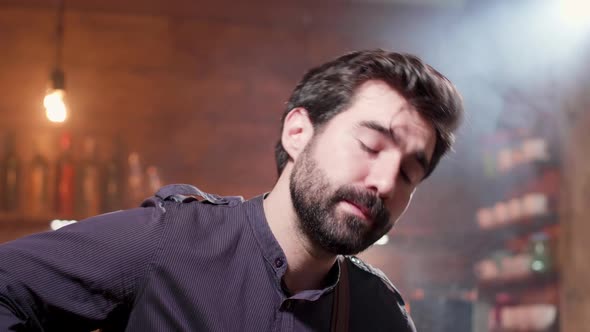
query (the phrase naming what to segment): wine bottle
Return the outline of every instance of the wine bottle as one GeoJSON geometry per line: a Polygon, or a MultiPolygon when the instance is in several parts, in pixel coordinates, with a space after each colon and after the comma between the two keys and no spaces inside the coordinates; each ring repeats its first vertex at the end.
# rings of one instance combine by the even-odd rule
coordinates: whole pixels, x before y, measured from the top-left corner
{"type": "Polygon", "coordinates": [[[100,167],[95,155],[96,145],[96,141],[91,137],[85,137],[83,144],[82,158],[79,164],[78,173],[76,184],[76,212],[79,217],[88,217],[99,214],[101,205],[100,198],[100,183],[99,177],[100,167]]]}
{"type": "Polygon", "coordinates": [[[124,150],[120,137],[114,140],[110,156],[104,165],[103,173],[104,179],[102,189],[102,211],[107,212],[114,211],[122,208],[124,204],[123,200],[123,196],[125,184],[125,180],[124,171],[125,167],[124,154],[124,150]]]}
{"type": "Polygon", "coordinates": [[[148,166],[146,172],[146,176],[148,183],[148,187],[149,195],[153,195],[159,190],[162,185],[158,169],[154,166],[148,166]]]}
{"type": "Polygon", "coordinates": [[[552,267],[551,250],[549,244],[549,238],[546,233],[540,232],[532,235],[530,239],[530,253],[533,258],[531,262],[530,267],[533,273],[540,274],[545,274],[551,271],[552,267]]]}
{"type": "Polygon", "coordinates": [[[59,143],[60,147],[60,155],[56,164],[56,213],[59,218],[71,218],[74,214],[75,172],[75,164],[71,147],[71,135],[66,132],[61,135],[59,143]]]}
{"type": "Polygon", "coordinates": [[[33,216],[46,216],[49,210],[50,199],[49,184],[49,161],[42,154],[39,146],[39,142],[34,142],[34,154],[31,160],[30,164],[28,177],[29,179],[29,192],[27,196],[27,203],[28,209],[33,216]]]}
{"type": "Polygon", "coordinates": [[[142,200],[146,198],[146,191],[144,186],[144,182],[143,173],[140,161],[139,154],[136,152],[131,152],[128,158],[129,172],[128,178],[129,200],[129,206],[136,206],[142,202],[142,200]]]}
{"type": "Polygon", "coordinates": [[[20,167],[20,160],[16,152],[15,141],[15,136],[12,132],[6,135],[5,148],[0,175],[1,176],[0,181],[0,206],[3,212],[13,212],[18,211],[20,198],[20,184],[21,180],[20,167]]]}

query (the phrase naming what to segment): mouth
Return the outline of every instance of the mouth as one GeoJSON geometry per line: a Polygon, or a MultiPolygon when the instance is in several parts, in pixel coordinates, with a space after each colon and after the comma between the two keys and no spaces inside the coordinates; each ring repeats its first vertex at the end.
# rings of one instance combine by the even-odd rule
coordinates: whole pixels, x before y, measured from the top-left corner
{"type": "Polygon", "coordinates": [[[342,202],[345,206],[345,208],[353,214],[367,221],[372,221],[372,218],[370,210],[368,207],[360,205],[354,202],[347,200],[342,201],[342,202]]]}

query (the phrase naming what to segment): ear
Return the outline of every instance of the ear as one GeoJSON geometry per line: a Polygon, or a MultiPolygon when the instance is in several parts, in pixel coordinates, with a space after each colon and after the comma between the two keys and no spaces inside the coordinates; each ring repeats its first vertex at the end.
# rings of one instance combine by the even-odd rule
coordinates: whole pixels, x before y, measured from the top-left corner
{"type": "Polygon", "coordinates": [[[281,137],[282,145],[292,160],[296,160],[305,147],[313,137],[314,129],[306,109],[299,107],[291,110],[286,117],[283,124],[283,129],[281,137]]]}

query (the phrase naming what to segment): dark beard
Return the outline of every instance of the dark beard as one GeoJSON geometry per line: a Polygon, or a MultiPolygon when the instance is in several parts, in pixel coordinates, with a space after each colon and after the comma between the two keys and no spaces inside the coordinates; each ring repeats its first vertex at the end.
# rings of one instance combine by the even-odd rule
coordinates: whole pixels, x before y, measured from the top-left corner
{"type": "Polygon", "coordinates": [[[294,208],[299,220],[299,228],[312,243],[327,252],[334,254],[350,255],[358,253],[366,249],[391,229],[393,223],[389,223],[390,213],[384,206],[383,202],[375,193],[350,186],[343,186],[334,191],[326,175],[317,165],[311,154],[313,142],[306,148],[295,165],[290,178],[290,193],[294,208]],[[367,208],[369,217],[373,222],[369,224],[358,216],[350,214],[336,215],[336,205],[343,201],[347,201],[367,208]]]}

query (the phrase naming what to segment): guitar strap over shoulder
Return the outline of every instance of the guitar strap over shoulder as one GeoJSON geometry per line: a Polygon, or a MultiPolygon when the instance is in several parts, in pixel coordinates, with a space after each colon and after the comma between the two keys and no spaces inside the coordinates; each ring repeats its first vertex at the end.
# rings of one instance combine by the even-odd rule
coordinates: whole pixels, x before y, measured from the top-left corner
{"type": "Polygon", "coordinates": [[[334,292],[332,309],[331,328],[331,332],[347,332],[349,323],[349,313],[350,295],[348,269],[346,259],[344,256],[338,256],[338,258],[340,269],[340,277],[334,292]]]}

